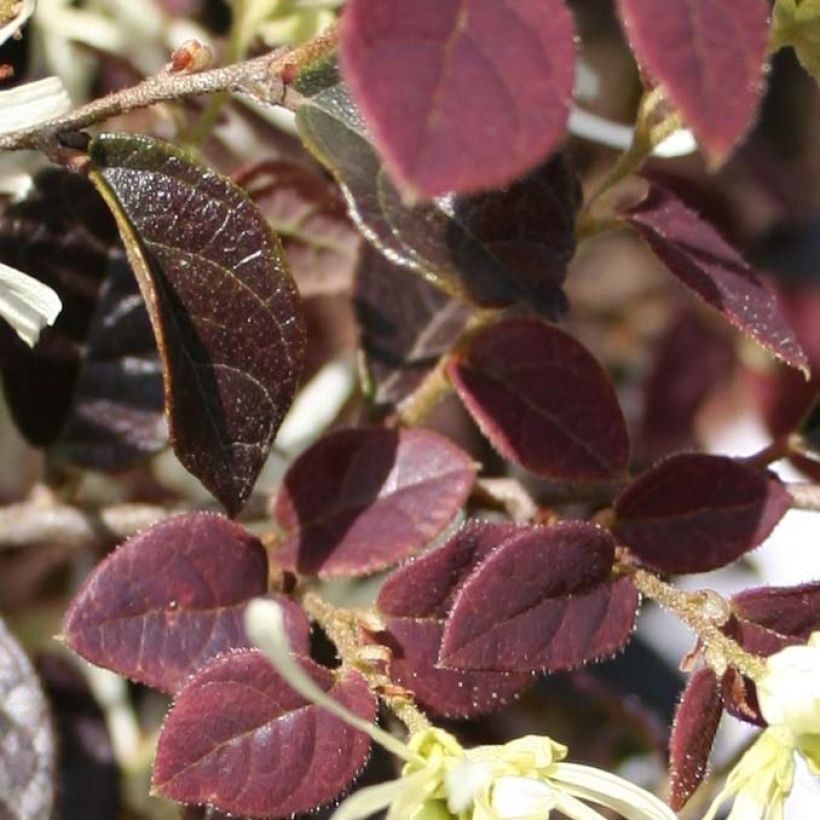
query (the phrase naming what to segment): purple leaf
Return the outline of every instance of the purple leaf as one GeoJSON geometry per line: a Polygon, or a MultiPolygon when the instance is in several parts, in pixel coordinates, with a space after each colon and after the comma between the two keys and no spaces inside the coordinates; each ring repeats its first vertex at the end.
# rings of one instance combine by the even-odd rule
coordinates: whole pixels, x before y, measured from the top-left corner
{"type": "Polygon", "coordinates": [[[410,191],[427,198],[449,191],[470,191],[500,186],[521,175],[555,149],[564,134],[574,77],[574,32],[571,17],[562,0],[517,0],[513,3],[494,0],[351,0],[344,10],[340,44],[343,72],[392,174],[410,191]]]}
{"type": "Polygon", "coordinates": [[[805,642],[810,636],[812,632],[820,628],[820,581],[789,587],[764,587],[745,590],[733,596],[731,600],[732,610],[739,619],[751,622],[781,635],[798,638],[805,642]]]}
{"type": "Polygon", "coordinates": [[[616,499],[615,510],[617,517],[612,533],[647,567],[663,573],[690,573],[705,572],[727,565],[764,541],[791,505],[790,497],[780,481],[739,461],[727,457],[697,454],[684,454],[669,458],[644,473],[616,499]]]}
{"type": "MultiPolygon", "coordinates": [[[[308,811],[336,799],[363,767],[370,749],[370,737],[306,700],[287,685],[259,651],[253,650],[223,656],[195,675],[180,692],[161,730],[153,774],[153,787],[160,795],[180,802],[208,804],[231,814],[280,817],[308,811]]],[[[308,659],[300,659],[303,669],[319,686],[351,711],[368,721],[375,720],[376,702],[364,679],[356,671],[348,671],[339,677],[308,659]]]]}
{"type": "Polygon", "coordinates": [[[755,117],[763,89],[763,76],[768,36],[768,4],[763,0],[665,0],[663,13],[659,14],[656,0],[619,0],[619,7],[629,40],[639,62],[650,77],[663,88],[706,150],[713,162],[721,162],[749,129],[755,117]]]}
{"type": "Polygon", "coordinates": [[[448,370],[454,385],[469,411],[493,445],[502,455],[539,475],[563,481],[611,481],[624,476],[629,454],[629,445],[625,422],[612,385],[605,372],[585,348],[565,332],[554,326],[533,318],[515,318],[502,321],[478,333],[465,353],[454,359],[448,370]]]}
{"type": "Polygon", "coordinates": [[[297,389],[305,348],[305,333],[298,295],[279,243],[257,208],[230,180],[194,163],[175,147],[143,137],[111,134],[98,136],[91,144],[92,178],[113,211],[148,308],[163,363],[167,411],[172,444],[181,461],[234,515],[242,508],[267,457],[275,435],[297,389]]]}
{"type": "Polygon", "coordinates": [[[808,372],[808,359],[779,305],[776,295],[763,284],[740,256],[711,225],[689,209],[672,194],[657,186],[652,186],[644,200],[626,213],[624,218],[643,238],[658,258],[681,283],[699,296],[733,325],[791,366],[808,372]]]}
{"type": "Polygon", "coordinates": [[[325,437],[296,460],[286,476],[275,503],[275,520],[285,532],[283,546],[276,556],[282,565],[306,574],[326,576],[362,575],[380,570],[421,549],[447,527],[472,490],[476,467],[467,455],[442,436],[425,430],[356,429],[337,432],[325,437]]]}
{"type": "Polygon", "coordinates": [[[633,628],[638,602],[637,592],[629,579],[609,581],[616,544],[607,531],[585,522],[571,522],[548,528],[529,528],[508,539],[489,555],[458,590],[446,625],[439,660],[445,668],[522,672],[565,670],[613,654],[626,642],[633,628]]]}
{"type": "MultiPolygon", "coordinates": [[[[242,623],[244,607],[250,599],[268,592],[267,556],[261,543],[241,526],[215,514],[193,513],[166,520],[131,538],[97,566],[73,601],[67,615],[63,634],[69,646],[88,660],[146,684],[171,693],[178,691],[190,674],[217,655],[235,647],[249,646],[242,623]]],[[[289,637],[297,651],[306,651],[309,635],[307,620],[295,604],[279,598],[286,611],[289,637]]]]}
{"type": "Polygon", "coordinates": [[[706,776],[710,754],[723,709],[721,693],[716,674],[709,668],[704,668],[695,672],[690,678],[676,711],[670,739],[670,804],[675,811],[681,810],[706,776]]]}

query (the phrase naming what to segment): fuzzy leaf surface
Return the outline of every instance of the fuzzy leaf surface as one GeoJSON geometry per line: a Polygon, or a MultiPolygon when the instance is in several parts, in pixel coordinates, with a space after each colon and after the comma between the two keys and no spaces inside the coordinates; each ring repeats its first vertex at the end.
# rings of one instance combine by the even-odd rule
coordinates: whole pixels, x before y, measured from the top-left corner
{"type": "Polygon", "coordinates": [[[441,196],[430,202],[408,206],[385,171],[360,115],[345,85],[335,85],[318,92],[297,112],[297,123],[306,146],[334,174],[344,190],[352,217],[364,236],[394,263],[415,271],[428,280],[479,305],[498,308],[523,301],[552,317],[565,310],[565,299],[560,287],[575,246],[574,217],[580,198],[576,175],[563,157],[553,158],[507,188],[469,196],[441,196]]]}
{"type": "Polygon", "coordinates": [[[421,549],[447,527],[468,496],[475,480],[475,467],[469,456],[439,434],[419,429],[396,431],[380,429],[342,430],[325,437],[298,458],[287,473],[274,507],[276,521],[286,534],[277,558],[284,567],[304,573],[326,576],[362,575],[380,570],[421,549]]]}
{"type": "Polygon", "coordinates": [[[675,811],[681,810],[706,776],[710,754],[723,709],[721,691],[718,680],[712,669],[707,667],[697,670],[690,678],[676,710],[670,738],[670,804],[675,811]]]}
{"type": "Polygon", "coordinates": [[[108,134],[97,137],[90,147],[94,180],[114,214],[146,302],[163,361],[166,402],[172,445],[183,464],[235,515],[244,505],[272,444],[276,431],[294,396],[304,355],[305,336],[298,295],[278,241],[256,207],[237,186],[214,172],[197,165],[175,147],[144,137],[108,134]]]}
{"type": "Polygon", "coordinates": [[[505,457],[541,476],[567,481],[612,481],[624,475],[629,457],[629,442],[625,422],[612,384],[602,368],[585,348],[563,330],[533,318],[514,318],[502,321],[478,333],[467,351],[453,360],[448,369],[451,380],[466,407],[495,448],[505,457]]]}
{"type": "MultiPolygon", "coordinates": [[[[267,557],[262,544],[242,527],[219,515],[194,512],[163,521],[125,542],[96,567],[74,599],[65,619],[64,638],[70,647],[90,661],[169,693],[177,692],[191,674],[219,653],[249,645],[242,623],[244,607],[251,598],[266,594],[268,587],[267,557]]],[[[307,647],[309,630],[307,620],[295,604],[285,602],[289,638],[300,652],[307,647]]]]}
{"type": "Polygon", "coordinates": [[[563,0],[384,0],[377,4],[363,0],[352,0],[345,9],[340,38],[341,67],[391,172],[407,191],[428,198],[449,191],[471,191],[501,186],[523,174],[554,150],[564,135],[574,80],[574,26],[563,0]]]}
{"type": "Polygon", "coordinates": [[[424,708],[442,715],[466,718],[490,712],[500,707],[533,681],[531,675],[489,671],[465,671],[440,668],[438,660],[446,618],[454,598],[463,583],[482,561],[503,543],[521,532],[515,525],[470,521],[461,528],[443,545],[422,555],[394,571],[382,585],[376,606],[386,619],[386,632],[376,637],[392,650],[389,672],[394,682],[411,690],[424,708]]]}
{"type": "Polygon", "coordinates": [[[612,533],[648,567],[662,573],[695,573],[709,571],[729,564],[764,541],[792,504],[789,494],[778,479],[731,458],[704,454],[682,454],[670,458],[649,469],[621,493],[615,502],[616,522],[612,533]]]}
{"type": "Polygon", "coordinates": [[[624,215],[625,220],[641,235],[656,256],[681,283],[696,294],[734,326],[789,365],[808,372],[809,362],[782,310],[774,293],[759,279],[734,248],[730,246],[714,228],[672,194],[657,186],[652,186],[646,198],[624,215]]]}
{"type": "MultiPolygon", "coordinates": [[[[260,817],[281,817],[311,810],[333,800],[364,767],[370,748],[370,738],[293,691],[257,649],[223,656],[195,675],[179,694],[163,726],[159,740],[153,774],[153,787],[160,795],[180,802],[209,804],[232,814],[260,817]]],[[[376,702],[364,679],[355,671],[348,671],[337,681],[331,671],[304,657],[299,662],[315,683],[354,713],[371,722],[376,717],[376,702]]]]}
{"type": "Polygon", "coordinates": [[[529,528],[503,542],[467,579],[455,596],[442,641],[439,663],[448,668],[521,672],[565,670],[614,653],[626,642],[633,628],[638,602],[637,592],[628,578],[612,583],[609,579],[616,544],[607,531],[585,522],[571,522],[548,528],[529,528]]]}
{"type": "Polygon", "coordinates": [[[15,638],[8,630],[4,622],[0,620],[0,725],[2,729],[2,742],[0,746],[0,816],[5,820],[26,820],[50,817],[54,800],[54,741],[46,701],[31,663],[15,638]]]}
{"type": "Polygon", "coordinates": [[[820,581],[789,587],[763,587],[744,590],[732,597],[731,602],[732,610],[738,618],[755,624],[782,635],[798,638],[805,642],[816,629],[820,628],[820,581]]]}
{"type": "Polygon", "coordinates": [[[630,43],[641,66],[653,81],[662,86],[713,162],[721,162],[750,128],[756,115],[763,88],[763,74],[767,49],[769,8],[765,0],[666,0],[663,14],[658,14],[658,4],[652,0],[618,0],[619,11],[630,43]]]}

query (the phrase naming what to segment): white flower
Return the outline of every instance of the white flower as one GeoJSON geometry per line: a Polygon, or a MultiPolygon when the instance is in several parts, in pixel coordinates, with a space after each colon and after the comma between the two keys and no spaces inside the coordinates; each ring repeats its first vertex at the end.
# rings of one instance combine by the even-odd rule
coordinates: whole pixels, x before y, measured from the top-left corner
{"type": "MultiPolygon", "coordinates": [[[[6,20],[0,20],[0,44],[2,44],[17,32],[31,16],[35,10],[36,0],[23,0],[13,16],[6,20]]],[[[13,3],[6,3],[6,6],[13,6],[13,3]]]]}
{"type": "Polygon", "coordinates": [[[20,338],[30,346],[34,346],[42,329],[48,325],[53,325],[62,307],[59,297],[52,289],[33,278],[7,265],[0,263],[0,316],[10,324],[20,338]]]}
{"type": "Polygon", "coordinates": [[[63,115],[72,107],[67,91],[58,77],[48,77],[41,80],[25,83],[11,89],[0,92],[0,135],[33,127],[63,115]]]}
{"type": "Polygon", "coordinates": [[[387,808],[386,820],[547,820],[553,807],[572,820],[605,820],[604,816],[585,804],[594,803],[614,810],[627,820],[675,820],[673,812],[655,796],[621,778],[591,767],[562,763],[567,748],[546,737],[526,736],[500,746],[483,746],[464,750],[452,735],[435,727],[414,733],[405,744],[353,714],[322,692],[290,657],[281,608],[270,600],[255,600],[248,607],[245,618],[247,635],[262,649],[285,680],[301,694],[367,734],[406,762],[399,779],[357,791],[338,808],[332,820],[361,820],[387,808]]]}

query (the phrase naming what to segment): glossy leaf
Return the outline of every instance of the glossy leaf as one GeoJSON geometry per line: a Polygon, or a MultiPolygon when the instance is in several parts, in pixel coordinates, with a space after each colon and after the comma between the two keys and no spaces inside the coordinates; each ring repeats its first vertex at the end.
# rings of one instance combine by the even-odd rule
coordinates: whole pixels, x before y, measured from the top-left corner
{"type": "Polygon", "coordinates": [[[306,166],[284,160],[272,160],[251,167],[235,179],[236,183],[246,190],[282,241],[287,259],[303,297],[343,292],[350,288],[361,245],[361,238],[348,218],[345,202],[337,186],[306,166]]]}
{"type": "Polygon", "coordinates": [[[453,360],[448,371],[458,394],[489,440],[502,455],[539,475],[563,481],[611,481],[624,475],[628,461],[629,445],[625,422],[612,385],[604,371],[585,348],[563,330],[532,318],[513,318],[498,323],[478,333],[467,351],[453,360]]]}
{"type": "Polygon", "coordinates": [[[466,305],[449,297],[417,275],[392,263],[370,246],[364,248],[355,279],[354,304],[360,330],[360,344],[364,351],[372,385],[373,400],[378,404],[397,404],[408,396],[449,349],[463,331],[470,312],[466,305]]]}
{"type": "Polygon", "coordinates": [[[163,361],[166,402],[172,445],[183,464],[207,486],[233,515],[243,507],[271,447],[275,433],[296,392],[306,339],[297,294],[279,243],[252,202],[228,180],[192,162],[176,148],[144,137],[103,135],[92,141],[93,179],[114,212],[148,308],[163,361]]]}
{"type": "Polygon", "coordinates": [[[428,198],[449,191],[471,191],[501,186],[520,176],[554,150],[564,135],[574,77],[574,32],[571,17],[562,0],[518,0],[514,3],[484,0],[384,0],[377,4],[363,0],[351,0],[344,11],[340,47],[342,69],[392,174],[410,193],[428,198]]]}
{"type": "Polygon", "coordinates": [[[47,705],[31,663],[4,623],[0,620],[0,725],[2,729],[2,743],[0,747],[0,816],[5,820],[26,820],[49,817],[54,803],[54,743],[47,705]]]}
{"type": "Polygon", "coordinates": [[[445,668],[506,671],[520,673],[568,669],[613,654],[626,642],[633,628],[639,595],[628,578],[612,583],[609,578],[614,558],[615,542],[606,531],[585,522],[571,522],[548,528],[530,528],[503,542],[467,579],[455,596],[444,633],[439,660],[445,668]]]}
{"type": "Polygon", "coordinates": [[[362,120],[345,86],[336,84],[317,93],[297,112],[297,123],[306,146],[333,172],[346,194],[353,218],[364,236],[394,263],[418,272],[434,284],[482,306],[506,306],[523,300],[552,317],[565,309],[565,301],[560,286],[574,249],[574,213],[581,200],[576,176],[563,157],[556,157],[505,189],[472,196],[442,196],[427,204],[407,205],[384,170],[362,120]]]}
{"type": "Polygon", "coordinates": [[[275,556],[282,565],[302,573],[326,576],[362,575],[382,569],[419,550],[445,529],[469,495],[475,476],[475,465],[464,452],[438,434],[418,429],[395,431],[380,429],[343,430],[325,437],[301,456],[288,471],[275,503],[275,518],[285,533],[282,549],[275,556]]]}
{"type": "Polygon", "coordinates": [[[660,15],[655,0],[617,0],[630,44],[640,64],[653,81],[662,86],[714,163],[722,161],[753,123],[762,94],[764,66],[767,49],[769,8],[765,0],[667,0],[660,15]]]}
{"type": "Polygon", "coordinates": [[[699,296],[733,325],[792,367],[808,371],[808,359],[789,325],[774,293],[762,283],[737,252],[719,234],[713,227],[688,208],[672,194],[654,185],[644,200],[625,214],[625,219],[643,238],[658,258],[681,283],[699,296]]]}
{"type": "MultiPolygon", "coordinates": [[[[249,645],[242,623],[244,608],[250,599],[268,592],[267,556],[260,542],[239,525],[215,514],[190,513],[161,522],[127,541],[98,565],[74,599],[65,619],[64,637],[69,646],[90,661],[167,692],[176,692],[193,672],[221,652],[249,645]]],[[[294,604],[285,604],[291,641],[300,652],[307,648],[309,631],[306,619],[294,604]]]]}
{"type": "Polygon", "coordinates": [[[675,811],[680,811],[685,805],[706,776],[710,754],[723,709],[721,693],[717,678],[711,668],[706,667],[695,672],[690,678],[677,708],[670,738],[670,804],[675,811]]]}
{"type": "Polygon", "coordinates": [[[615,501],[616,522],[612,532],[647,567],[663,573],[693,573],[709,571],[729,564],[764,541],[790,507],[790,496],[779,480],[744,463],[727,457],[699,454],[682,454],[663,461],[640,476],[615,501]]]}
{"type": "Polygon", "coordinates": [[[163,418],[162,379],[158,357],[145,307],[120,245],[116,227],[101,197],[86,178],[61,170],[48,169],[37,176],[28,198],[9,207],[0,221],[0,261],[31,272],[59,293],[64,307],[54,327],[46,330],[34,350],[25,347],[6,326],[0,326],[0,353],[5,391],[15,421],[27,439],[36,445],[50,448],[50,459],[93,469],[122,470],[133,466],[164,447],[167,438],[163,418]]]}
{"type": "Polygon", "coordinates": [[[463,582],[488,555],[508,538],[515,536],[520,531],[514,525],[469,521],[443,545],[424,554],[394,571],[382,586],[376,606],[385,617],[387,631],[376,638],[391,649],[390,677],[399,685],[409,689],[422,707],[435,713],[455,717],[472,717],[498,709],[533,681],[531,675],[481,671],[459,671],[444,669],[437,665],[445,621],[453,600],[463,582]]]}
{"type": "MultiPolygon", "coordinates": [[[[253,650],[221,657],[193,677],[181,691],[161,730],[153,774],[153,787],[158,794],[180,802],[209,804],[232,814],[279,817],[309,811],[336,798],[364,766],[370,749],[370,738],[319,707],[308,702],[286,684],[260,652],[253,650]]],[[[304,670],[322,689],[365,720],[375,720],[376,702],[363,678],[356,671],[347,671],[337,681],[333,673],[307,659],[300,660],[304,670]]]]}

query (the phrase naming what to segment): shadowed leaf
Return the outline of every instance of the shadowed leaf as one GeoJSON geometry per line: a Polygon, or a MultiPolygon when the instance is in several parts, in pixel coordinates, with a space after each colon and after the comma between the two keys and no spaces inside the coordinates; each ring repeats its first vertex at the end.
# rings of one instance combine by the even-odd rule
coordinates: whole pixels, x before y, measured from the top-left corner
{"type": "Polygon", "coordinates": [[[0,328],[0,353],[5,391],[16,423],[33,444],[49,448],[51,459],[93,469],[122,470],[142,461],[166,445],[160,365],[145,307],[125,258],[114,223],[101,197],[84,177],[51,168],[36,177],[33,190],[25,200],[10,206],[0,222],[0,260],[31,273],[59,293],[64,307],[54,327],[46,329],[33,350],[22,344],[4,323],[0,328]]]}
{"type": "Polygon", "coordinates": [[[715,673],[708,667],[695,672],[690,678],[677,708],[670,738],[670,804],[675,811],[680,811],[707,775],[710,754],[723,709],[720,687],[715,673]]]}
{"type": "Polygon", "coordinates": [[[398,404],[419,385],[441,356],[447,352],[464,329],[470,312],[466,305],[449,297],[412,272],[395,265],[373,248],[366,246],[356,273],[354,303],[361,334],[360,342],[365,354],[374,389],[373,399],[378,404],[398,404]]]}
{"type": "MultiPolygon", "coordinates": [[[[268,592],[267,556],[260,542],[239,525],[214,514],[191,513],[161,522],[129,540],[98,565],[74,599],[65,619],[64,637],[69,646],[90,661],[167,692],[176,692],[194,671],[222,652],[249,645],[242,623],[244,608],[250,599],[268,592]]],[[[306,619],[296,605],[280,598],[286,612],[289,637],[297,651],[305,651],[310,631],[306,619]]]]}
{"type": "Polygon", "coordinates": [[[585,522],[572,522],[548,528],[528,528],[501,543],[464,582],[454,599],[443,637],[439,661],[446,668],[523,672],[564,670],[613,654],[626,642],[633,628],[638,602],[637,593],[628,578],[611,583],[609,579],[616,543],[606,531],[585,522]]]}
{"type": "Polygon", "coordinates": [[[101,135],[90,145],[94,180],[115,215],[149,311],[163,361],[166,401],[172,444],[182,463],[218,497],[232,515],[238,512],[247,500],[283,417],[295,394],[306,341],[297,294],[279,243],[252,202],[228,180],[194,163],[171,145],[136,136],[101,135]]]}
{"type": "Polygon", "coordinates": [[[476,335],[468,350],[451,363],[448,372],[460,397],[494,447],[505,457],[542,476],[565,481],[611,481],[623,476],[627,465],[629,445],[625,422],[612,385],[602,368],[582,345],[559,328],[531,318],[515,318],[499,322],[476,335]]]}
{"type": "MultiPolygon", "coordinates": [[[[253,650],[221,657],[192,678],[178,696],[164,724],[159,740],[153,775],[153,787],[160,795],[180,802],[209,804],[232,814],[281,817],[313,809],[336,798],[364,766],[370,747],[370,738],[319,707],[308,702],[286,684],[260,652],[253,650]]],[[[320,687],[353,712],[369,722],[376,718],[376,702],[363,678],[356,671],[347,671],[337,681],[330,671],[305,658],[300,660],[303,669],[320,687]]]]}
{"type": "Polygon", "coordinates": [[[557,146],[564,134],[574,77],[574,32],[571,17],[562,0],[517,0],[513,3],[490,0],[384,0],[377,4],[363,0],[350,0],[343,16],[340,50],[343,71],[393,175],[411,192],[428,198],[448,191],[472,191],[505,185],[538,163],[557,146]]]}
{"type": "Polygon", "coordinates": [[[659,15],[656,0],[617,0],[628,38],[640,64],[653,81],[662,86],[713,161],[722,161],[749,128],[755,117],[763,89],[763,76],[768,36],[768,4],[763,0],[666,0],[663,13],[659,15]]]}
{"type": "Polygon", "coordinates": [[[27,820],[50,817],[54,800],[54,743],[47,706],[31,663],[4,623],[0,621],[0,755],[0,816],[5,820],[27,820]]]}
{"type": "Polygon", "coordinates": [[[791,366],[808,372],[808,360],[778,303],[777,296],[761,282],[733,247],[729,245],[710,224],[699,217],[672,194],[654,185],[644,200],[625,214],[624,218],[643,238],[658,258],[681,283],[699,296],[733,325],[791,366]]]}
{"type": "Polygon", "coordinates": [[[669,458],[644,473],[617,498],[615,504],[616,522],[612,532],[646,566],[662,573],[693,573],[709,571],[729,564],[764,541],[791,505],[790,497],[780,481],[739,461],[727,457],[699,454],[683,454],[669,458]]]}
{"type": "Polygon", "coordinates": [[[283,547],[275,556],[284,567],[304,573],[325,576],[363,575],[380,570],[421,549],[445,529],[465,501],[473,485],[476,467],[466,454],[442,436],[420,429],[396,431],[377,429],[342,430],[325,437],[296,460],[286,476],[275,503],[275,520],[285,532],[283,547]]]}

